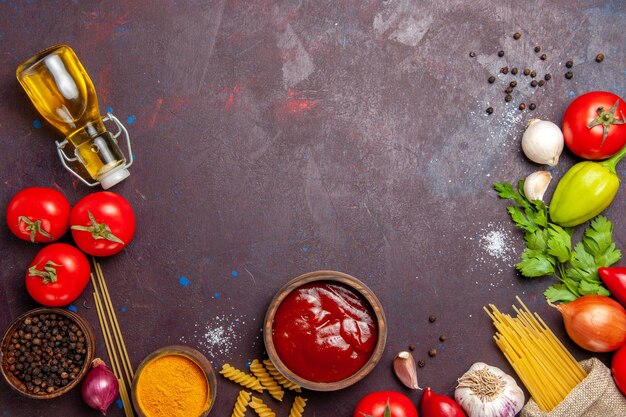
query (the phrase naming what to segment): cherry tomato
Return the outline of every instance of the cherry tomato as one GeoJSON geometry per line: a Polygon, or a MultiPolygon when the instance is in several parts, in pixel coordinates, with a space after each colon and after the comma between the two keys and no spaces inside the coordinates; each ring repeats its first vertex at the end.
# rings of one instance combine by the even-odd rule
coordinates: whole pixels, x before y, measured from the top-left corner
{"type": "Polygon", "coordinates": [[[624,395],[626,395],[626,345],[624,345],[613,356],[611,369],[613,377],[617,386],[624,395]]]}
{"type": "Polygon", "coordinates": [[[33,242],[50,242],[58,240],[67,232],[69,225],[70,204],[63,194],[53,188],[35,187],[30,187],[17,192],[7,206],[6,215],[7,224],[12,233],[21,239],[33,242]]]}
{"type": "Polygon", "coordinates": [[[562,129],[565,142],[569,149],[575,154],[585,159],[594,160],[602,160],[614,155],[626,145],[626,126],[625,122],[626,104],[619,96],[609,92],[595,91],[578,96],[566,109],[563,119],[562,129]]]}
{"type": "Polygon", "coordinates": [[[52,307],[65,306],[78,298],[88,284],[91,270],[87,257],[79,249],[64,243],[53,243],[40,250],[32,262],[26,274],[26,288],[33,299],[43,305],[52,307]]]}
{"type": "Polygon", "coordinates": [[[452,399],[443,395],[437,394],[430,389],[432,388],[426,388],[422,397],[420,405],[420,412],[423,417],[466,417],[465,413],[459,405],[452,399]]]}
{"type": "Polygon", "coordinates": [[[78,247],[88,254],[95,256],[108,256],[118,253],[131,242],[135,231],[135,216],[132,208],[126,199],[114,192],[96,192],[81,199],[72,209],[70,215],[70,222],[73,238],[78,247]]]}
{"type": "Polygon", "coordinates": [[[385,412],[388,408],[391,417],[418,417],[417,411],[411,400],[406,396],[398,392],[388,391],[371,392],[361,399],[354,412],[353,417],[382,417],[386,416],[385,412]]]}

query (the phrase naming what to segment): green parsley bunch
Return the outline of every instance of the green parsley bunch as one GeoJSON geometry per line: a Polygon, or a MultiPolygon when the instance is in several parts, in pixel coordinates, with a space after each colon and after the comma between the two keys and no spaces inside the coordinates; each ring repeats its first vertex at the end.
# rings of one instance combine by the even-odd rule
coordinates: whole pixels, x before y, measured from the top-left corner
{"type": "Polygon", "coordinates": [[[607,267],[620,260],[621,254],[612,239],[613,225],[605,216],[599,215],[593,219],[585,230],[581,240],[572,249],[572,237],[575,229],[571,227],[565,228],[550,222],[547,206],[540,200],[529,201],[523,191],[524,180],[519,180],[517,191],[509,182],[495,182],[493,186],[500,198],[510,200],[515,204],[506,208],[514,224],[525,232],[524,238],[526,247],[521,255],[521,261],[514,266],[524,276],[530,278],[553,275],[561,282],[551,286],[544,292],[544,296],[552,302],[570,302],[581,296],[591,294],[610,295],[609,291],[603,284],[597,272],[599,267],[607,267]]]}

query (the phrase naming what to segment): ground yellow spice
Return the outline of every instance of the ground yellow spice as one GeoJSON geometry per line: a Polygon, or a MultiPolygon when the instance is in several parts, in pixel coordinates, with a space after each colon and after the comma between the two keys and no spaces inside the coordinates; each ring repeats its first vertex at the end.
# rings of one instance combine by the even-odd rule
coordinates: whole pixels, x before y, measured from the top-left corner
{"type": "Polygon", "coordinates": [[[197,417],[208,407],[209,395],[209,388],[205,374],[197,364],[185,356],[175,354],[171,354],[156,358],[147,364],[142,371],[137,382],[137,397],[139,405],[147,417],[197,417]]]}

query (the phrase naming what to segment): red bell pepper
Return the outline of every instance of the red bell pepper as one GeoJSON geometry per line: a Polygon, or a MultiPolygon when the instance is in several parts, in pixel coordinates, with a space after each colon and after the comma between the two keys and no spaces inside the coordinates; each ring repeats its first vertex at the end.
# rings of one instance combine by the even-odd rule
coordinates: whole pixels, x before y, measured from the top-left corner
{"type": "Polygon", "coordinates": [[[616,267],[602,267],[598,269],[599,276],[611,292],[612,294],[622,305],[626,307],[626,267],[618,266],[616,267]]]}

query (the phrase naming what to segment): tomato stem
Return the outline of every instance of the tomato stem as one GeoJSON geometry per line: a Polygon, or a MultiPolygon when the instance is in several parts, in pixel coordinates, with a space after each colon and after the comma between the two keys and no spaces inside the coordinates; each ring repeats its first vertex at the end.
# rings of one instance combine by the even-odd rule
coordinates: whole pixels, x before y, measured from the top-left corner
{"type": "Polygon", "coordinates": [[[122,244],[123,245],[125,244],[121,239],[114,235],[109,227],[106,223],[98,223],[92,213],[88,210],[88,215],[90,220],[91,226],[84,226],[76,225],[71,227],[72,230],[84,231],[92,234],[92,238],[96,240],[100,239],[104,239],[122,244]]]}
{"type": "Polygon", "coordinates": [[[41,224],[41,220],[39,219],[35,221],[30,220],[27,216],[18,216],[18,226],[20,221],[26,224],[25,230],[30,233],[30,238],[31,242],[35,243],[35,239],[37,234],[38,233],[50,239],[55,239],[52,235],[42,228],[41,224]]]}
{"type": "Polygon", "coordinates": [[[53,283],[57,282],[57,272],[55,267],[63,266],[53,262],[49,260],[46,263],[43,271],[37,269],[39,263],[29,268],[28,272],[30,276],[37,276],[43,278],[43,284],[53,283]]]}
{"type": "Polygon", "coordinates": [[[595,119],[588,123],[587,127],[590,129],[598,125],[603,125],[603,135],[602,139],[601,146],[603,145],[608,135],[609,131],[611,125],[620,125],[625,123],[625,119],[624,115],[620,109],[619,113],[623,119],[616,118],[615,113],[619,104],[619,98],[612,107],[607,111],[604,110],[604,107],[598,107],[596,111],[598,116],[595,119]]]}

